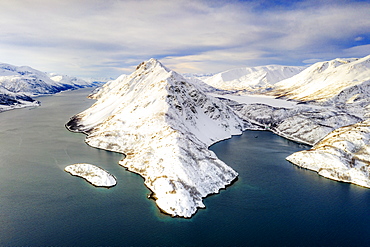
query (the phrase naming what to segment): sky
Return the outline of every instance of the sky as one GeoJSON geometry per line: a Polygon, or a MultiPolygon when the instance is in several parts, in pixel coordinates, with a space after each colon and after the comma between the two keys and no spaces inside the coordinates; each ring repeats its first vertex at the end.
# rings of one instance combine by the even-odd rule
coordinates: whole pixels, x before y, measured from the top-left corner
{"type": "Polygon", "coordinates": [[[265,0],[240,1],[234,0],[166,0],[133,0],[0,0],[0,62],[21,66],[26,65],[45,72],[53,72],[81,77],[106,77],[115,78],[122,74],[131,74],[138,64],[151,58],[156,58],[169,68],[181,73],[215,73],[238,67],[249,67],[273,64],[288,65],[308,65],[318,61],[329,60],[336,58],[363,57],[370,54],[370,1],[328,0],[269,1],[265,0]]]}

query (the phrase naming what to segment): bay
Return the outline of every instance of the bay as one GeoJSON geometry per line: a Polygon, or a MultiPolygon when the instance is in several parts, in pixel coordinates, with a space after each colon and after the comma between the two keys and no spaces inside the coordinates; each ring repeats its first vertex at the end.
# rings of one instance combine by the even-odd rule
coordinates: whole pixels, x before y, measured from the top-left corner
{"type": "Polygon", "coordinates": [[[0,246],[7,246],[149,246],[366,246],[370,241],[370,211],[370,190],[357,186],[333,181],[320,177],[316,173],[296,167],[285,160],[287,155],[309,147],[286,140],[269,132],[257,131],[247,131],[242,135],[217,143],[211,147],[218,157],[239,172],[238,180],[221,193],[209,196],[204,201],[207,209],[202,209],[191,219],[174,218],[161,214],[153,201],[147,198],[150,192],[144,185],[141,177],[126,170],[117,164],[123,155],[89,147],[84,142],[85,135],[68,132],[64,126],[70,117],[89,107],[94,101],[86,99],[90,89],[83,89],[39,98],[42,103],[41,107],[21,109],[0,113],[0,246]],[[118,184],[110,189],[94,187],[81,178],[74,177],[62,170],[66,165],[82,162],[98,165],[116,176],[118,184]]]}

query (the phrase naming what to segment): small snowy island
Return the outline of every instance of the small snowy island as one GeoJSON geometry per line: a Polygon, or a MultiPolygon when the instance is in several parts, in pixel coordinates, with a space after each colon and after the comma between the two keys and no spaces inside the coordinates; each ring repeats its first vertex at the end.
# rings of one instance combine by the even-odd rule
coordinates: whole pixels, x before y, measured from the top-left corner
{"type": "Polygon", "coordinates": [[[78,176],[83,178],[93,185],[99,187],[108,187],[106,188],[112,187],[116,185],[116,181],[115,177],[105,170],[101,168],[91,164],[81,163],[77,164],[75,164],[67,166],[64,170],[74,176],[78,176]]]}

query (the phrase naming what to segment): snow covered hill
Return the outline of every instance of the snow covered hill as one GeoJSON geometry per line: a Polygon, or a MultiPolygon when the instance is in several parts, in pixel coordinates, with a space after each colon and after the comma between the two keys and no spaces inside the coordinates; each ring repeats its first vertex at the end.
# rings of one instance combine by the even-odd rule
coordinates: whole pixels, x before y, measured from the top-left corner
{"type": "Polygon", "coordinates": [[[146,186],[153,192],[152,196],[162,211],[173,216],[190,217],[196,212],[197,208],[204,208],[202,198],[217,192],[233,181],[239,174],[220,160],[207,148],[213,143],[242,133],[244,123],[238,118],[230,108],[219,100],[206,94],[196,85],[188,81],[182,76],[170,70],[153,58],[138,66],[135,72],[128,76],[124,75],[106,84],[91,97],[98,101],[88,109],[72,118],[66,125],[69,130],[77,132],[83,132],[87,134],[86,143],[94,147],[122,153],[127,156],[119,164],[144,177],[146,186]]]}
{"type": "Polygon", "coordinates": [[[289,78],[297,74],[302,71],[305,67],[292,66],[270,65],[265,66],[251,67],[239,68],[233,69],[216,74],[212,76],[208,77],[202,79],[205,83],[215,88],[222,90],[242,90],[252,92],[259,92],[271,87],[276,83],[284,79],[289,78]]]}
{"type": "Polygon", "coordinates": [[[4,63],[0,63],[0,87],[1,91],[0,111],[8,110],[11,109],[37,105],[36,101],[30,97],[48,94],[52,94],[67,90],[92,86],[96,83],[89,83],[83,80],[73,77],[65,76],[67,75],[50,74],[42,72],[27,66],[16,66],[4,63]]]}
{"type": "Polygon", "coordinates": [[[314,146],[311,150],[298,152],[287,157],[288,160],[298,166],[316,171],[322,176],[335,180],[351,183],[370,188],[370,121],[369,120],[355,124],[340,128],[332,132],[321,141],[314,146]]]}

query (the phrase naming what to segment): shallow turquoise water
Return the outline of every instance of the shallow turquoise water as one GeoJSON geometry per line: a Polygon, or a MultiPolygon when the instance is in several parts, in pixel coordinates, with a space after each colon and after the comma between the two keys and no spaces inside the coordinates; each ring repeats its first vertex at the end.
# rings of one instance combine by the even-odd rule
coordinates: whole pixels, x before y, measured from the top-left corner
{"type": "Polygon", "coordinates": [[[116,163],[123,157],[119,154],[91,148],[84,143],[84,135],[69,132],[63,127],[70,117],[88,107],[94,102],[85,98],[89,91],[85,89],[41,98],[42,106],[34,109],[23,109],[0,113],[0,246],[74,245],[79,246],[109,245],[114,246],[262,246],[365,246],[370,242],[370,190],[356,186],[324,179],[313,172],[298,168],[284,160],[287,155],[307,147],[288,141],[269,132],[251,131],[216,144],[211,147],[222,160],[239,172],[239,179],[231,187],[205,199],[206,209],[202,209],[191,219],[174,218],[161,214],[152,200],[146,199],[149,192],[140,176],[129,172],[116,163]],[[74,177],[63,171],[64,166],[78,162],[85,162],[95,164],[109,171],[117,177],[118,185],[110,189],[96,188],[80,178],[74,177]]]}

